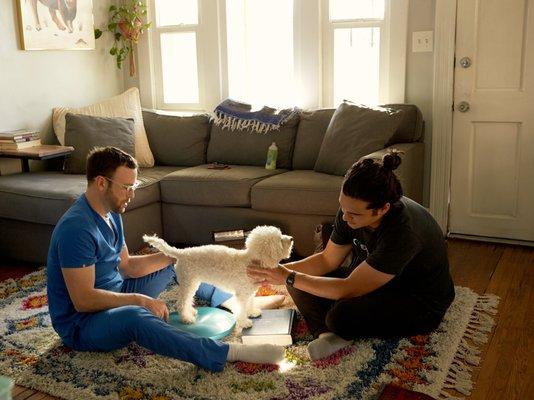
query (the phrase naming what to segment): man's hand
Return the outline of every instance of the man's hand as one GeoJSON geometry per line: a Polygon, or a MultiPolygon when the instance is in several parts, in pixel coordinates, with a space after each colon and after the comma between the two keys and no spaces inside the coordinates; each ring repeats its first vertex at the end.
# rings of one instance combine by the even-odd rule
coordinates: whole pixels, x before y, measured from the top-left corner
{"type": "Polygon", "coordinates": [[[142,295],[141,301],[141,305],[147,309],[156,316],[168,322],[169,316],[169,311],[164,301],[152,298],[148,296],[142,295]]]}
{"type": "Polygon", "coordinates": [[[283,266],[279,265],[275,268],[265,268],[255,265],[249,265],[247,268],[247,276],[256,284],[260,285],[265,284],[280,285],[284,285],[287,278],[291,271],[283,266]]]}

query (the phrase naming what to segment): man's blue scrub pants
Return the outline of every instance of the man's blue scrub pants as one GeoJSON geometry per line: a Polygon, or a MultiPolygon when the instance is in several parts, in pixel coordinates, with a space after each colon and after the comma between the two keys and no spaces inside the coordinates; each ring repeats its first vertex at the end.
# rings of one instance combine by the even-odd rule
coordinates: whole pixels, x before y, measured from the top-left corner
{"type": "MultiPolygon", "coordinates": [[[[133,341],[141,346],[150,350],[155,353],[190,362],[208,370],[216,372],[222,371],[225,365],[229,348],[228,344],[207,338],[203,338],[190,333],[179,330],[154,315],[142,306],[128,305],[94,313],[86,313],[83,319],[78,323],[77,330],[74,336],[74,349],[80,351],[111,351],[124,347],[133,341]]],[[[155,298],[159,295],[176,276],[173,266],[161,270],[140,278],[124,280],[118,291],[122,293],[140,293],[155,298]]],[[[212,305],[218,305],[231,296],[210,285],[202,284],[197,292],[198,297],[208,300],[212,299],[212,305]]]]}

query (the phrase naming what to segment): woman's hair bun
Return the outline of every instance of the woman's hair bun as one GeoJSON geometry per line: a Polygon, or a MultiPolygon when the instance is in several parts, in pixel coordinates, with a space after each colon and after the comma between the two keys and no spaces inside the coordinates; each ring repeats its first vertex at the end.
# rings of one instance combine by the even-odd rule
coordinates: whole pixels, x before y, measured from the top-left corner
{"type": "Polygon", "coordinates": [[[400,156],[402,153],[397,150],[390,150],[388,153],[383,156],[382,161],[383,168],[392,171],[398,168],[402,161],[401,157],[400,156]]]}

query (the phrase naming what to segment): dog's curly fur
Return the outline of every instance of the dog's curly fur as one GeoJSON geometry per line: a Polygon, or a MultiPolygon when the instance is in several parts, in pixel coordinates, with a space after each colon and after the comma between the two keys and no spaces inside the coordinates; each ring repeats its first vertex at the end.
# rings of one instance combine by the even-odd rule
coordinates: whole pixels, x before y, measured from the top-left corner
{"type": "Polygon", "coordinates": [[[258,317],[262,311],[254,308],[252,301],[258,286],[251,282],[246,273],[246,267],[252,264],[254,259],[260,261],[262,266],[268,268],[275,268],[281,260],[288,258],[292,252],[293,243],[292,236],[284,235],[278,228],[271,226],[258,226],[251,231],[245,242],[245,249],[239,250],[220,245],[207,245],[182,249],[178,249],[167,244],[164,240],[154,236],[143,236],[144,241],[176,260],[175,268],[179,284],[178,288],[172,293],[168,293],[169,297],[176,298],[176,308],[182,321],[186,323],[193,323],[196,318],[196,311],[193,306],[193,298],[201,282],[210,283],[225,291],[235,294],[237,308],[231,311],[237,315],[237,325],[238,329],[252,326],[252,322],[248,317],[258,317]]]}

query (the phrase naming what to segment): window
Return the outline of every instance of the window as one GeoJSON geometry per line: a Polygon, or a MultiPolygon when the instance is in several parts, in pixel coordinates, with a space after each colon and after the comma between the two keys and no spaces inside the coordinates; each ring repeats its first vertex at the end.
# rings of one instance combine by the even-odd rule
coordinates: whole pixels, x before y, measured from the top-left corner
{"type": "Polygon", "coordinates": [[[199,23],[197,0],[155,0],[154,39],[155,45],[160,55],[157,60],[157,74],[160,79],[159,91],[158,95],[160,102],[166,104],[187,105],[200,105],[198,66],[197,40],[199,23]]]}
{"type": "Polygon", "coordinates": [[[199,98],[198,76],[197,53],[197,45],[195,32],[174,32],[160,34],[161,57],[163,90],[163,99],[164,103],[190,103],[199,104],[199,98]]]}
{"type": "Polygon", "coordinates": [[[217,18],[217,2],[212,0],[149,0],[149,18],[153,23],[145,50],[141,42],[139,52],[140,82],[142,101],[146,107],[174,110],[203,110],[208,104],[221,97],[220,91],[216,90],[219,77],[217,18]]]}
{"type": "Polygon", "coordinates": [[[226,38],[228,69],[228,97],[245,101],[259,106],[264,105],[283,107],[295,106],[293,31],[293,0],[226,0],[226,38]]]}
{"type": "Polygon", "coordinates": [[[397,34],[392,27],[401,24],[400,35],[406,35],[407,4],[397,0],[323,0],[323,103],[329,106],[337,106],[345,99],[364,104],[375,104],[389,102],[404,102],[405,37],[393,38],[391,34],[397,34]],[[402,53],[396,47],[402,48],[402,53]],[[398,41],[404,44],[399,46],[398,41]]]}
{"type": "Polygon", "coordinates": [[[367,104],[404,101],[404,79],[406,51],[407,0],[150,0],[149,17],[154,24],[139,50],[140,85],[143,106],[172,110],[196,110],[211,111],[224,98],[229,97],[259,106],[336,107],[344,98],[367,104]]]}
{"type": "Polygon", "coordinates": [[[339,105],[344,99],[348,99],[365,104],[377,104],[379,96],[380,38],[380,28],[374,27],[362,27],[358,28],[334,28],[333,33],[333,89],[333,105],[339,105]]]}
{"type": "Polygon", "coordinates": [[[381,41],[381,33],[384,23],[384,0],[360,0],[356,2],[349,0],[329,0],[328,20],[324,21],[326,41],[325,49],[329,49],[333,56],[325,57],[325,62],[330,64],[324,69],[330,74],[329,79],[333,82],[327,95],[332,98],[333,105],[339,105],[344,99],[348,99],[365,104],[377,104],[379,100],[380,50],[384,45],[381,41]]]}

